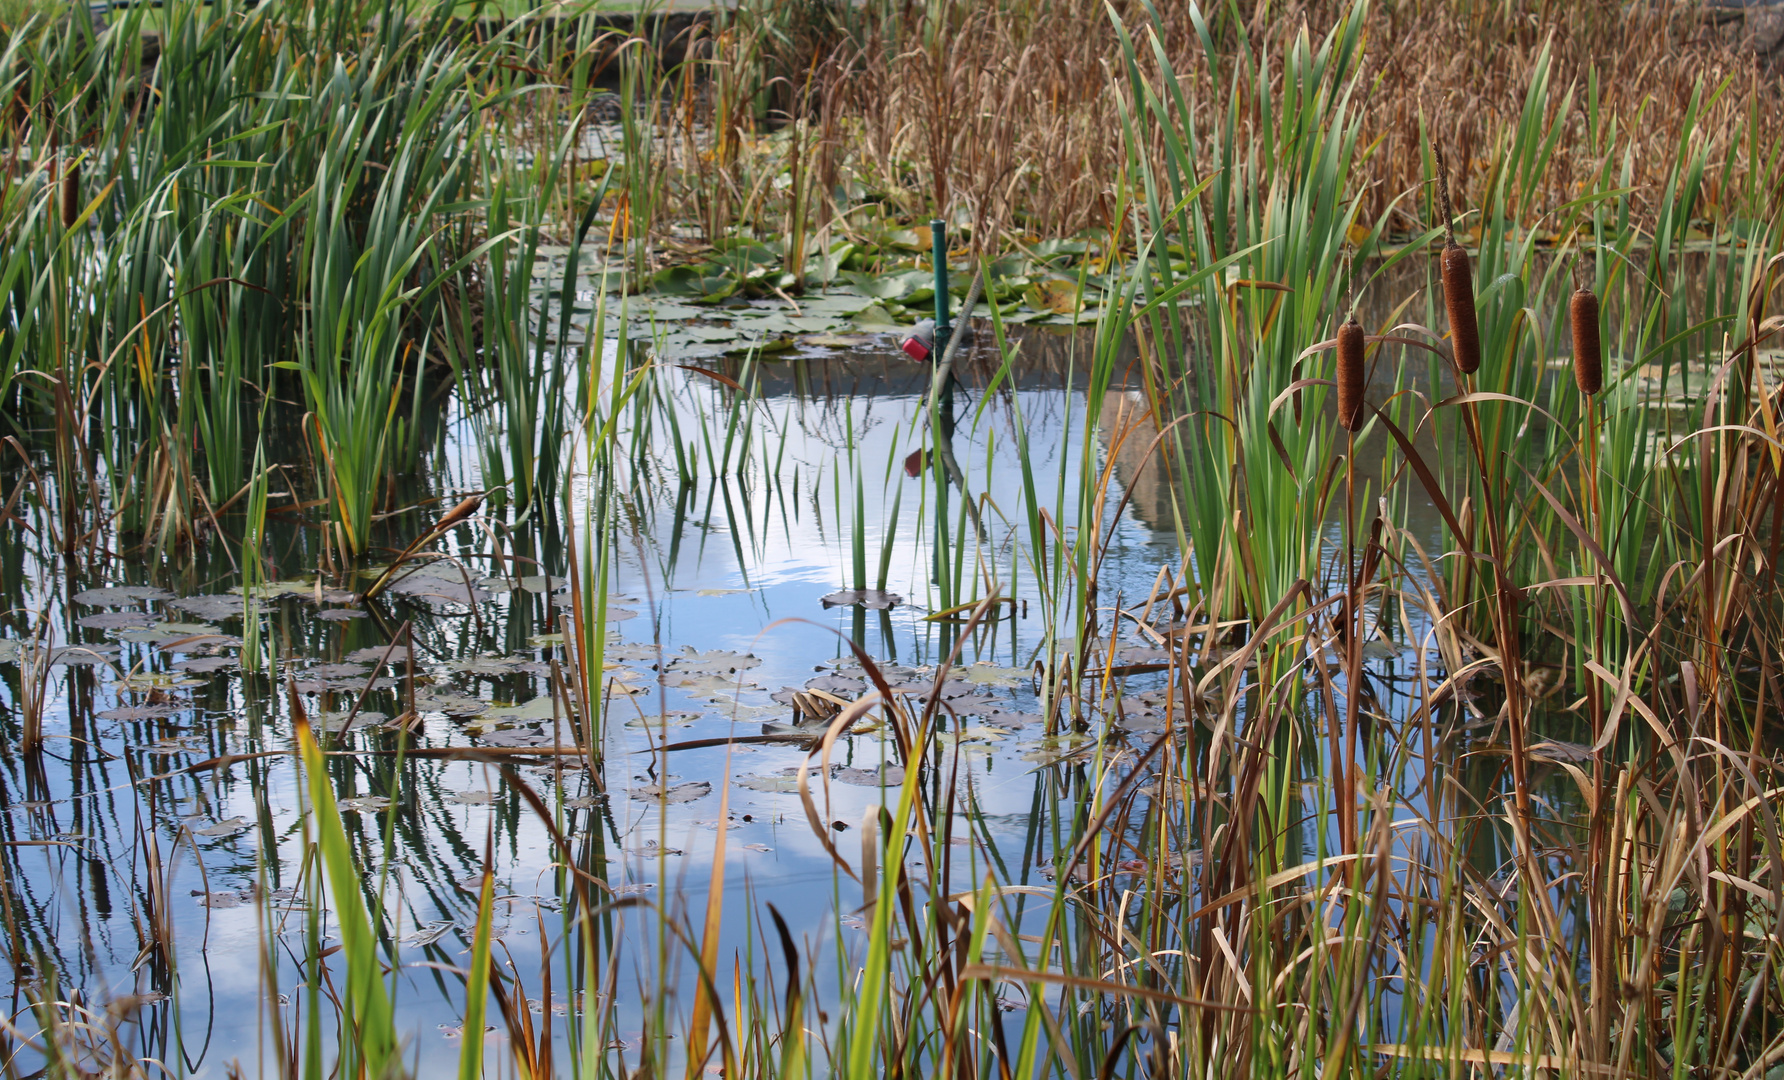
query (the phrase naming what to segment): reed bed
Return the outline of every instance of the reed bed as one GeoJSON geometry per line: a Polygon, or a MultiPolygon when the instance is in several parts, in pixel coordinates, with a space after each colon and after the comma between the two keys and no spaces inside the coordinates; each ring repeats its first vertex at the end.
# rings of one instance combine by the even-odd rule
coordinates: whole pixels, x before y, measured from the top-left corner
{"type": "MultiPolygon", "coordinates": [[[[743,6],[710,50],[719,85],[730,85],[739,69],[779,88],[744,105],[734,91],[713,99],[715,125],[745,130],[794,117],[797,135],[755,150],[740,179],[725,183],[732,218],[766,234],[810,218],[808,229],[860,234],[887,211],[917,222],[934,206],[950,207],[982,251],[1003,251],[1009,234],[1035,239],[1109,232],[1119,196],[1108,183],[1126,157],[1119,90],[1108,74],[1118,37],[1105,5],[1086,2],[833,5],[802,0],[765,0],[743,6]],[[818,182],[777,193],[750,181],[800,166],[818,182]]],[[[1419,1],[1370,4],[1361,33],[1369,42],[1355,94],[1372,168],[1356,224],[1399,238],[1421,234],[1434,215],[1408,196],[1428,178],[1432,151],[1451,160],[1458,200],[1478,206],[1526,117],[1526,88],[1538,68],[1574,97],[1548,100],[1542,121],[1560,131],[1539,180],[1502,206],[1520,225],[1558,236],[1547,216],[1584,192],[1614,152],[1640,192],[1633,212],[1652,222],[1663,193],[1672,136],[1689,116],[1713,166],[1699,210],[1701,231],[1721,229],[1775,192],[1776,148],[1756,162],[1742,150],[1750,131],[1781,104],[1770,58],[1748,47],[1743,27],[1697,5],[1540,4],[1532,8],[1419,1]],[[1615,125],[1615,151],[1592,133],[1615,125]]],[[[1254,106],[1268,91],[1224,84],[1197,62],[1205,42],[1226,54],[1275,55],[1300,29],[1330,27],[1346,9],[1341,3],[1238,6],[1156,5],[1163,61],[1181,75],[1173,82],[1198,126],[1219,123],[1236,92],[1241,136],[1264,144],[1272,137],[1254,106]]],[[[709,201],[721,182],[709,169],[671,169],[691,202],[709,201]]],[[[1119,2],[1112,9],[1129,26],[1151,21],[1152,5],[1119,2]]],[[[1149,75],[1158,71],[1149,52],[1137,58],[1149,75]]],[[[1149,146],[1156,165],[1167,151],[1163,142],[1149,146]]],[[[1482,223],[1461,223],[1472,243],[1482,223]]]]}
{"type": "MultiPolygon", "coordinates": [[[[276,721],[280,747],[241,762],[220,751],[201,770],[301,769],[295,823],[262,823],[283,886],[259,891],[265,1075],[389,1077],[414,1071],[404,991],[420,971],[461,1005],[459,1075],[1421,1076],[1768,1077],[1784,1065],[1784,833],[1775,710],[1784,638],[1775,580],[1784,510],[1776,381],[1784,243],[1771,86],[1683,9],[1537,11],[1433,5],[1228,11],[936,3],[764,6],[716,23],[706,73],[661,70],[640,38],[622,72],[624,158],[590,184],[582,144],[600,21],[590,16],[567,63],[541,55],[518,28],[484,41],[463,25],[339,3],[171,9],[158,67],[142,70],[132,14],[99,39],[27,23],[0,55],[18,102],[0,198],[6,477],[8,640],[4,758],[41,795],[50,646],[76,631],[52,574],[24,586],[26,561],[73,572],[141,559],[244,583],[244,724],[276,721]],[[568,776],[597,808],[621,769],[611,745],[610,580],[670,488],[676,534],[697,497],[742,546],[771,533],[738,517],[811,499],[857,592],[887,589],[902,519],[926,540],[906,557],[938,623],[934,694],[896,691],[857,618],[845,649],[871,690],[810,709],[791,816],[830,860],[821,918],[727,894],[726,791],[697,889],[627,889],[599,817],[573,818],[568,776]],[[688,373],[608,336],[607,322],[689,228],[783,230],[786,273],[864,223],[849,186],[883,223],[935,211],[966,225],[977,270],[1038,233],[1098,233],[1101,315],[1072,363],[1084,404],[1060,429],[1075,452],[1049,476],[1024,424],[912,414],[920,499],[891,493],[872,579],[870,513],[900,469],[863,451],[857,401],[827,404],[834,459],[801,486],[761,389],[765,355],[688,373]],[[291,627],[259,619],[274,512],[311,513],[289,555],[367,608],[420,558],[561,573],[568,603],[541,600],[474,641],[554,639],[547,703],[558,741],[527,756],[411,745],[415,661],[379,692],[404,711],[374,736],[351,731],[374,679],[330,722],[275,673],[291,627]],[[490,825],[457,951],[397,940],[405,861],[447,880],[411,805],[346,819],[342,801],[408,785],[431,753],[486,765],[508,837],[524,817],[553,851],[533,944],[495,938],[497,824],[490,825]],[[1027,660],[1047,739],[1023,850],[998,839],[942,684],[994,640],[1019,581],[1046,629],[1027,660]],[[1116,469],[1127,440],[1144,441],[1179,557],[1138,597],[1105,576],[1135,484],[1116,469]],[[831,812],[831,758],[869,721],[900,777],[857,825],[831,812]],[[427,492],[448,399],[464,410],[486,490],[442,511],[427,492]],[[630,286],[598,294],[585,343],[561,347],[583,258],[630,286]],[[1000,504],[955,441],[1016,463],[1020,495],[1000,504]],[[1119,722],[1143,692],[1164,720],[1142,736],[1119,722]],[[1490,40],[1493,58],[1401,43],[1490,40]],[[775,137],[746,130],[778,108],[795,119],[775,137]],[[1121,386],[1140,386],[1132,412],[1105,408],[1121,386]]],[[[19,1008],[0,1031],[13,1074],[140,1076],[184,1070],[184,1043],[126,1031],[143,1002],[60,989],[69,954],[0,888],[19,1008]]],[[[130,777],[151,822],[132,843],[140,965],[177,1007],[186,977],[166,914],[175,860],[199,845],[154,823],[167,776],[130,777]]],[[[985,332],[1003,379],[1019,354],[995,303],[985,332]]],[[[418,641],[406,622],[384,627],[380,666],[418,641]]],[[[647,766],[661,786],[679,749],[654,741],[647,766]]],[[[8,843],[0,871],[21,882],[21,846],[8,843]]]]}

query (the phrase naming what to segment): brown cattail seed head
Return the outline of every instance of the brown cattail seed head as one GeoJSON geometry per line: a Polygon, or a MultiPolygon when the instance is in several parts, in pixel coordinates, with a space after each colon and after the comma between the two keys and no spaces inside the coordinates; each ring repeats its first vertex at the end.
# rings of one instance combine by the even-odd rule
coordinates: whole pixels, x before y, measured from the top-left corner
{"type": "Polygon", "coordinates": [[[474,514],[481,507],[483,499],[481,495],[473,495],[463,500],[449,511],[436,526],[436,530],[443,530],[460,522],[474,514]]]}
{"type": "Polygon", "coordinates": [[[1581,393],[1590,396],[1602,390],[1603,378],[1599,328],[1599,300],[1591,290],[1582,286],[1573,293],[1570,302],[1570,318],[1573,342],[1573,358],[1576,383],[1581,393]]]}
{"type": "Polygon", "coordinates": [[[1365,334],[1361,325],[1357,323],[1354,315],[1339,328],[1337,336],[1337,363],[1336,374],[1338,423],[1349,431],[1355,432],[1364,425],[1364,378],[1365,334]]]}
{"type": "Polygon", "coordinates": [[[67,163],[64,167],[60,183],[60,212],[64,228],[72,228],[80,216],[81,206],[80,163],[77,159],[67,163]]]}
{"type": "Polygon", "coordinates": [[[1452,241],[1446,244],[1441,257],[1441,278],[1446,309],[1449,318],[1455,362],[1462,373],[1473,374],[1480,366],[1480,347],[1469,258],[1464,248],[1452,241]]]}

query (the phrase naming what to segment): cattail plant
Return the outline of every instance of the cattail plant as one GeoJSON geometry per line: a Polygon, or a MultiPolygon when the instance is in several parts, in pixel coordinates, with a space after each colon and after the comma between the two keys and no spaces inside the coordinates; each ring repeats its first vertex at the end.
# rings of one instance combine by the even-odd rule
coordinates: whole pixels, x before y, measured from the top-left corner
{"type": "Polygon", "coordinates": [[[1599,302],[1594,292],[1582,284],[1571,296],[1569,307],[1572,336],[1575,381],[1581,393],[1589,397],[1598,393],[1603,385],[1602,360],[1599,331],[1599,302]]]}
{"type": "Polygon", "coordinates": [[[1337,336],[1337,361],[1336,372],[1338,423],[1352,433],[1361,429],[1364,418],[1364,374],[1365,334],[1363,328],[1356,320],[1354,311],[1339,330],[1337,336]]]}
{"type": "Polygon", "coordinates": [[[65,163],[60,180],[59,200],[61,220],[64,228],[72,229],[81,214],[81,159],[77,156],[65,163]]]}
{"type": "Polygon", "coordinates": [[[1441,257],[1441,278],[1446,309],[1450,324],[1454,361],[1462,374],[1473,374],[1480,365],[1480,349],[1470,263],[1467,253],[1455,240],[1452,210],[1447,178],[1447,169],[1441,152],[1433,142],[1437,165],[1440,196],[1446,240],[1441,257]]]}

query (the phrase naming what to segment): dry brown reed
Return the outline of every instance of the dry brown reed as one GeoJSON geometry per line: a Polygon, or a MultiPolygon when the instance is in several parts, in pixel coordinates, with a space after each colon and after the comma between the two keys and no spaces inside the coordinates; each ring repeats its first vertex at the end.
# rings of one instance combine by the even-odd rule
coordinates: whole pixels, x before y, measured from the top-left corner
{"type": "MultiPolygon", "coordinates": [[[[1107,227],[1115,206],[1113,187],[1125,161],[1120,80],[1109,78],[1120,54],[1110,8],[1130,26],[1149,26],[1152,17],[1135,0],[1024,0],[994,5],[952,0],[921,6],[875,2],[840,12],[799,0],[774,0],[761,18],[835,20],[827,27],[786,36],[828,45],[828,54],[787,58],[781,66],[811,91],[782,97],[822,122],[816,153],[821,175],[857,177],[888,210],[919,220],[940,209],[972,224],[979,245],[1003,231],[1045,238],[1107,227]]],[[[1676,138],[1697,86],[1730,88],[1703,109],[1695,134],[1726,167],[1705,178],[1705,215],[1714,221],[1760,163],[1749,162],[1739,144],[1750,117],[1784,112],[1784,85],[1767,75],[1765,58],[1741,47],[1739,29],[1720,28],[1694,4],[1625,7],[1602,0],[1580,5],[1539,4],[1531,11],[1447,0],[1372,4],[1366,14],[1365,71],[1358,87],[1372,183],[1360,210],[1363,225],[1387,218],[1387,235],[1404,236],[1428,229],[1431,208],[1411,197],[1425,178],[1425,139],[1452,164],[1458,202],[1479,206],[1518,124],[1533,71],[1546,48],[1552,84],[1576,89],[1561,138],[1536,190],[1512,192],[1507,204],[1521,225],[1541,229],[1548,212],[1576,197],[1605,154],[1627,155],[1640,214],[1655,211],[1676,138]],[[1617,140],[1592,139],[1586,98],[1596,96],[1599,128],[1619,124],[1617,140]],[[1408,45],[1436,41],[1491,41],[1491,48],[1452,50],[1408,45]]],[[[1242,129],[1254,122],[1246,102],[1258,89],[1209,72],[1189,4],[1159,6],[1162,50],[1178,73],[1199,130],[1233,119],[1242,129]]],[[[1219,54],[1279,55],[1310,27],[1334,26],[1347,7],[1337,0],[1281,5],[1254,4],[1238,10],[1203,4],[1219,54]]],[[[826,182],[818,211],[825,222],[848,210],[826,182]]],[[[1141,41],[1141,63],[1156,67],[1150,43],[1141,41]]],[[[722,38],[713,62],[729,60],[722,38]]]]}

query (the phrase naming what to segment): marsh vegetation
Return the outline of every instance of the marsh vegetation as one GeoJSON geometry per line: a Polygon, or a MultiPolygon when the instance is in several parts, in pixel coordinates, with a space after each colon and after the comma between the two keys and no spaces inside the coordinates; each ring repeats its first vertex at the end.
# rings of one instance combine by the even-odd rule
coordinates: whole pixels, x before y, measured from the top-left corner
{"type": "Polygon", "coordinates": [[[280,0],[166,5],[88,20],[23,9],[0,33],[0,914],[12,999],[0,1027],[7,1076],[1166,1076],[1784,1076],[1784,767],[1777,728],[1784,622],[1775,578],[1784,543],[1784,101],[1766,61],[1694,5],[1193,5],[752,0],[676,27],[584,9],[504,10],[280,0]],[[897,349],[898,332],[936,308],[936,232],[977,333],[953,355],[954,392],[897,349]]]}

